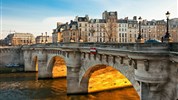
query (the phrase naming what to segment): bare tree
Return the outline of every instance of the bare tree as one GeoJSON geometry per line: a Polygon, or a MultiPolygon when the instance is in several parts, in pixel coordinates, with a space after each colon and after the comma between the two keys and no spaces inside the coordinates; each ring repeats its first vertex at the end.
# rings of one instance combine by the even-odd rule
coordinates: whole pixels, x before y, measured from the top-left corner
{"type": "Polygon", "coordinates": [[[102,28],[103,30],[104,31],[106,35],[104,36],[106,41],[107,39],[108,41],[106,42],[117,42],[117,23],[113,21],[109,21],[111,22],[107,22],[105,26],[104,24],[100,26],[101,30],[102,28]]]}

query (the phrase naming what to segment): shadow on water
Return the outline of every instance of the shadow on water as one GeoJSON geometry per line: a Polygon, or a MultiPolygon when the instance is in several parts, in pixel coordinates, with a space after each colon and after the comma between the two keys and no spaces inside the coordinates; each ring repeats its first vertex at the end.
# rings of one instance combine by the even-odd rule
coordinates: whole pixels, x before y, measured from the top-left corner
{"type": "Polygon", "coordinates": [[[65,88],[67,87],[66,82],[66,78],[55,79],[39,80],[35,77],[37,76],[36,73],[13,73],[11,74],[1,74],[0,77],[0,91],[1,95],[0,96],[0,100],[29,100],[33,99],[38,100],[139,100],[139,98],[137,94],[133,88],[126,88],[111,90],[95,93],[90,94],[86,95],[67,95],[66,92],[67,89],[65,88]]]}

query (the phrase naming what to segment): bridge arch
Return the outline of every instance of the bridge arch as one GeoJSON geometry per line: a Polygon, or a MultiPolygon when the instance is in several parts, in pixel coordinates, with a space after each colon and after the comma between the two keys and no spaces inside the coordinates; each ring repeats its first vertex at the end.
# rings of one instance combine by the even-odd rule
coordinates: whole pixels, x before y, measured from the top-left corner
{"type": "Polygon", "coordinates": [[[49,76],[50,74],[51,78],[66,77],[67,72],[67,68],[66,63],[64,58],[59,56],[55,56],[51,57],[51,58],[47,66],[47,70],[49,71],[49,76]]]}
{"type": "MultiPolygon", "coordinates": [[[[85,62],[81,69],[85,69],[83,70],[81,70],[80,74],[82,77],[81,76],[80,81],[79,83],[83,91],[85,91],[89,93],[92,92],[111,89],[114,88],[122,87],[127,86],[133,86],[137,93],[138,95],[140,90],[139,84],[134,78],[134,68],[127,63],[125,63],[129,61],[124,60],[122,65],[117,59],[115,63],[109,63],[97,61],[90,60],[90,61],[85,62]],[[115,81],[111,82],[110,86],[107,86],[110,88],[107,88],[107,87],[100,90],[95,89],[99,87],[94,88],[90,84],[90,80],[92,81],[91,76],[92,78],[92,73],[93,75],[101,72],[99,72],[99,71],[103,72],[100,70],[104,70],[109,72],[110,71],[116,73],[120,73],[118,77],[122,78],[122,79],[121,83],[122,81],[123,86],[119,85],[119,80],[116,80],[116,83],[115,81]],[[92,87],[93,89],[92,91],[92,87]]],[[[114,76],[110,75],[112,76],[108,78],[109,81],[109,78],[114,77],[116,76],[112,75],[114,76]]],[[[107,75],[102,75],[105,76],[107,77],[107,75]]],[[[94,83],[95,81],[95,80],[93,81],[94,83]]],[[[98,81],[100,81],[99,79],[98,81]]]]}

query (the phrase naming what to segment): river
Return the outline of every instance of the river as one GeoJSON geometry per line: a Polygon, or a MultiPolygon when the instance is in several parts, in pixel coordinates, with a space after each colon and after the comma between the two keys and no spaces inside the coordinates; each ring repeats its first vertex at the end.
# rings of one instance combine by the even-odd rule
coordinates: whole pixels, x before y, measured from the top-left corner
{"type": "Polygon", "coordinates": [[[133,87],[118,89],[106,91],[95,93],[84,95],[67,95],[66,92],[66,86],[67,88],[66,82],[66,78],[54,79],[38,80],[37,77],[37,73],[9,73],[7,74],[0,74],[0,100],[44,100],[139,100],[139,96],[138,95],[135,91],[133,87]]]}

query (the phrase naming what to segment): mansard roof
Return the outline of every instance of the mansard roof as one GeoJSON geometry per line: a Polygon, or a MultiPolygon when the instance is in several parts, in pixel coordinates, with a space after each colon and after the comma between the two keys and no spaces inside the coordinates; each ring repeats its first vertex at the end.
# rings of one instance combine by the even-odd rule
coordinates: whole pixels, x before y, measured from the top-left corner
{"type": "Polygon", "coordinates": [[[87,22],[88,21],[87,17],[78,17],[78,22],[87,22]]]}
{"type": "Polygon", "coordinates": [[[72,19],[69,25],[69,28],[72,28],[73,25],[77,27],[75,28],[78,28],[78,22],[76,21],[72,21],[72,19]]]}
{"type": "Polygon", "coordinates": [[[139,21],[135,20],[128,19],[128,23],[133,24],[135,24],[139,21]]]}
{"type": "Polygon", "coordinates": [[[91,23],[106,23],[106,20],[104,19],[92,19],[88,22],[91,23]]]}
{"type": "Polygon", "coordinates": [[[167,23],[163,20],[156,20],[156,24],[165,24],[167,23]]]}
{"type": "Polygon", "coordinates": [[[147,25],[154,25],[157,24],[153,21],[147,21],[147,25]]]}
{"type": "Polygon", "coordinates": [[[121,19],[117,20],[117,23],[128,23],[128,20],[124,19],[121,19]]]}

